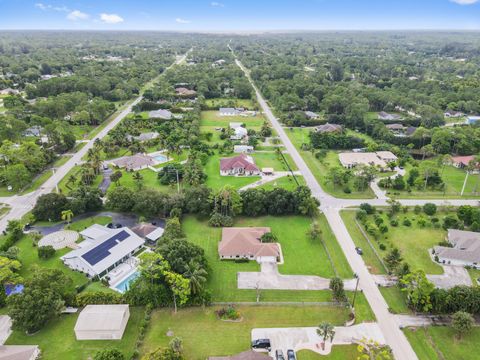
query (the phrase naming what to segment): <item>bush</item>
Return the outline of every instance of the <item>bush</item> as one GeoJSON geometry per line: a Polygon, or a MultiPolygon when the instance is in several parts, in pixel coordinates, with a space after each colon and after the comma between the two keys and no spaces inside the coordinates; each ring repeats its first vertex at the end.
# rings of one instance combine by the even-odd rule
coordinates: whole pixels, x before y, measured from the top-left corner
{"type": "Polygon", "coordinates": [[[361,209],[356,212],[356,219],[360,221],[360,222],[364,222],[365,221],[367,216],[367,212],[364,210],[361,209]]]}
{"type": "Polygon", "coordinates": [[[424,213],[430,216],[434,215],[437,211],[437,206],[435,204],[431,203],[427,203],[423,205],[423,209],[424,213]]]}
{"type": "Polygon", "coordinates": [[[366,213],[370,215],[375,213],[376,210],[374,206],[373,206],[368,203],[363,203],[360,205],[360,209],[364,210],[366,213]]]}
{"type": "Polygon", "coordinates": [[[235,308],[233,305],[229,305],[229,306],[221,308],[221,309],[215,311],[216,314],[220,319],[225,320],[238,320],[240,317],[240,313],[235,308]]]}
{"type": "Polygon", "coordinates": [[[407,218],[405,218],[402,223],[404,226],[410,227],[412,225],[411,221],[407,218]]]}
{"type": "Polygon", "coordinates": [[[125,300],[122,294],[118,293],[110,293],[98,291],[99,292],[87,292],[78,294],[75,299],[77,306],[82,307],[91,304],[122,304],[125,300]]]}
{"type": "Polygon", "coordinates": [[[271,232],[267,232],[260,237],[260,241],[263,243],[271,243],[278,242],[278,240],[276,236],[271,232]]]}
{"type": "Polygon", "coordinates": [[[347,194],[350,194],[352,192],[350,188],[350,187],[347,186],[343,188],[343,192],[347,194]]]}
{"type": "Polygon", "coordinates": [[[48,246],[44,246],[38,247],[38,257],[41,259],[45,260],[51,258],[55,255],[56,251],[51,245],[46,245],[48,246]]]}
{"type": "Polygon", "coordinates": [[[385,251],[386,249],[386,245],[382,243],[380,243],[379,246],[380,250],[385,251]]]}
{"type": "Polygon", "coordinates": [[[233,218],[229,216],[224,215],[214,212],[208,222],[209,226],[216,227],[229,227],[233,226],[233,218]]]}
{"type": "Polygon", "coordinates": [[[394,219],[390,220],[390,225],[393,227],[397,227],[399,224],[398,220],[394,219]]]}

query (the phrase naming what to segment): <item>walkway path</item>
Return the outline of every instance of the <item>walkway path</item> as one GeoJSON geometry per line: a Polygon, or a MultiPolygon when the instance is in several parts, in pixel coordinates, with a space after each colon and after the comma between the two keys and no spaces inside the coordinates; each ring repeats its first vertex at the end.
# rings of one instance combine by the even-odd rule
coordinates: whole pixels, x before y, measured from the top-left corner
{"type": "MultiPolygon", "coordinates": [[[[82,158],[85,156],[89,149],[93,147],[96,140],[101,140],[127,116],[131,112],[133,107],[143,99],[141,95],[131,102],[127,103],[126,108],[122,111],[101,130],[95,137],[90,140],[63,165],[37,190],[31,193],[22,196],[16,195],[11,197],[3,198],[0,201],[11,206],[10,212],[0,219],[0,231],[4,231],[9,220],[20,219],[31,210],[40,196],[54,191],[60,182],[71,169],[82,162],[82,158]]],[[[187,53],[180,57],[161,74],[163,74],[170,68],[183,62],[191,49],[187,53]]]]}
{"type": "MultiPolygon", "coordinates": [[[[279,273],[277,262],[261,262],[261,272],[237,272],[237,285],[239,289],[257,289],[290,290],[329,290],[330,279],[309,275],[284,275],[279,273]]],[[[355,278],[350,280],[344,280],[344,284],[345,290],[353,291],[355,288],[356,282],[355,278]]]]}
{"type": "MultiPolygon", "coordinates": [[[[253,183],[247,185],[239,189],[239,191],[244,191],[248,189],[258,187],[268,183],[286,176],[293,175],[291,174],[293,173],[284,171],[285,172],[276,172],[275,171],[273,175],[262,175],[260,180],[257,181],[253,183]]],[[[293,174],[296,175],[301,176],[301,173],[298,171],[294,171],[293,174]]]]}

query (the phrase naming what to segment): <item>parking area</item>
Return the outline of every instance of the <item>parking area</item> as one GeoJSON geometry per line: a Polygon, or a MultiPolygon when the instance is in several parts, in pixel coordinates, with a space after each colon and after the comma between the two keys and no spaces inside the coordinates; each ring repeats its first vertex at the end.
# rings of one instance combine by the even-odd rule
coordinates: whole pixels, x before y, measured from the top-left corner
{"type": "Polygon", "coordinates": [[[381,344],[385,344],[385,340],[377,323],[363,323],[347,327],[335,327],[335,336],[331,345],[329,341],[326,342],[325,350],[322,350],[321,345],[322,340],[317,334],[315,327],[295,328],[263,328],[253,329],[251,333],[252,340],[259,339],[270,339],[271,347],[270,355],[275,359],[275,350],[282,350],[285,356],[287,352],[290,348],[296,352],[305,349],[311,350],[320,354],[325,355],[329,354],[333,345],[347,345],[355,343],[365,338],[374,340],[381,344]]]}

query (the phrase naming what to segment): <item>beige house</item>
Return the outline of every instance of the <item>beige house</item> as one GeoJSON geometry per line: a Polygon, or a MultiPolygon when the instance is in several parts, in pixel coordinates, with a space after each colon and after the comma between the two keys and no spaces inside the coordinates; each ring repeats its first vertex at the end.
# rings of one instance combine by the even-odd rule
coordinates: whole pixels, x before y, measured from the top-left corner
{"type": "Polygon", "coordinates": [[[34,360],[38,358],[40,354],[40,348],[36,345],[9,345],[5,346],[1,345],[0,348],[0,359],[5,360],[34,360]]]}
{"type": "Polygon", "coordinates": [[[448,229],[447,237],[446,239],[453,247],[435,246],[434,249],[434,255],[438,256],[439,262],[450,265],[479,267],[480,261],[480,233],[453,229],[448,229]]]}
{"type": "Polygon", "coordinates": [[[209,356],[208,360],[273,360],[272,357],[271,357],[264,353],[258,352],[252,350],[248,350],[235,355],[226,356],[210,357],[209,356]]]}
{"type": "Polygon", "coordinates": [[[397,157],[389,151],[380,151],[376,152],[355,152],[339,153],[339,159],[342,165],[346,168],[352,168],[358,165],[376,166],[382,168],[386,168],[390,162],[396,161],[397,157]]]}
{"type": "Polygon", "coordinates": [[[74,329],[77,340],[118,340],[122,339],[130,315],[129,310],[129,305],[125,305],[88,305],[83,309],[78,318],[74,329]]]}
{"type": "Polygon", "coordinates": [[[258,260],[262,258],[273,258],[279,262],[281,257],[279,245],[275,243],[262,243],[260,239],[266,233],[270,232],[270,227],[247,227],[243,228],[239,227],[234,227],[230,228],[222,228],[222,238],[218,246],[218,252],[221,259],[241,259],[258,260]]]}

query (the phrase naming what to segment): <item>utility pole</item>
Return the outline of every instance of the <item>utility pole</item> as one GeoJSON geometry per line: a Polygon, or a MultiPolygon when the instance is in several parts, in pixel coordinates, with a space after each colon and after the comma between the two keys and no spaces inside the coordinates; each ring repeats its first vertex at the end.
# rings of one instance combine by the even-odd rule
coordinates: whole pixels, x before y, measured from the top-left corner
{"type": "Polygon", "coordinates": [[[359,282],[359,278],[357,274],[355,274],[355,276],[357,280],[355,289],[353,298],[352,303],[352,309],[354,309],[355,302],[358,288],[359,282]]]}

